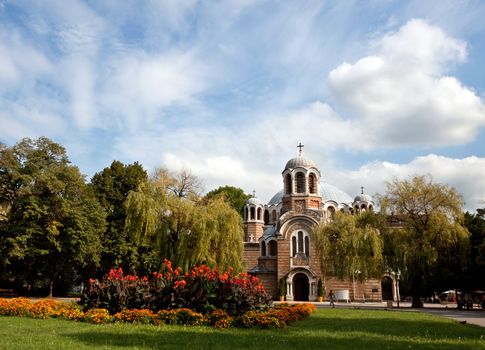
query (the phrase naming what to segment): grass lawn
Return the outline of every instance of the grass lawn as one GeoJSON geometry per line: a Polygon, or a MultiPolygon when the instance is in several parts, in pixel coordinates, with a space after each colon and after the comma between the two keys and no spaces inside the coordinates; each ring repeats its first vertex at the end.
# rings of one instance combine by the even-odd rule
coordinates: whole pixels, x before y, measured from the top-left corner
{"type": "Polygon", "coordinates": [[[98,325],[53,319],[47,320],[13,317],[0,317],[0,349],[137,349],[266,349],[352,349],[467,349],[474,350],[485,349],[485,329],[477,326],[460,324],[451,320],[421,313],[378,310],[318,309],[318,311],[307,319],[296,323],[286,329],[268,330],[240,329],[218,330],[207,327],[162,326],[118,324],[98,325]]]}

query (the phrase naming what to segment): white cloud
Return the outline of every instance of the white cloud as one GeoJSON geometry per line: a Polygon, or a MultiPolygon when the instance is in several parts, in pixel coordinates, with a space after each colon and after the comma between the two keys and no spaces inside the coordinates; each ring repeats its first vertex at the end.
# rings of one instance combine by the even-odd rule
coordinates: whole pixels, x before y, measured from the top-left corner
{"type": "Polygon", "coordinates": [[[191,52],[173,52],[157,55],[151,55],[144,52],[126,53],[124,57],[117,57],[109,62],[110,69],[102,86],[99,98],[102,109],[108,114],[117,116],[119,122],[126,123],[128,128],[137,127],[141,122],[151,122],[156,115],[163,115],[163,109],[177,105],[188,105],[197,103],[196,95],[204,90],[209,82],[210,77],[206,72],[206,68],[191,52]]]}
{"type": "Polygon", "coordinates": [[[353,64],[344,63],[330,72],[328,83],[338,101],[354,115],[354,126],[365,131],[366,143],[375,147],[394,145],[421,145],[436,146],[461,144],[469,142],[476,138],[479,128],[485,126],[485,103],[474,91],[460,83],[456,78],[444,75],[445,71],[454,63],[463,61],[466,56],[466,46],[464,42],[448,37],[441,29],[432,26],[421,20],[411,20],[397,32],[385,35],[374,44],[377,51],[376,55],[364,57],[353,64]]]}
{"type": "Polygon", "coordinates": [[[410,162],[405,164],[400,164],[383,161],[375,161],[367,164],[354,171],[345,172],[341,170],[329,174],[329,181],[337,185],[352,195],[357,194],[358,186],[364,185],[366,193],[373,194],[377,193],[384,194],[386,190],[385,182],[390,181],[395,178],[400,179],[405,179],[415,175],[421,175],[430,174],[433,178],[433,182],[442,183],[454,187],[460,194],[464,200],[466,209],[472,211],[480,207],[480,203],[484,200],[485,196],[485,158],[472,156],[461,159],[456,159],[432,154],[425,156],[417,157],[410,162]]]}

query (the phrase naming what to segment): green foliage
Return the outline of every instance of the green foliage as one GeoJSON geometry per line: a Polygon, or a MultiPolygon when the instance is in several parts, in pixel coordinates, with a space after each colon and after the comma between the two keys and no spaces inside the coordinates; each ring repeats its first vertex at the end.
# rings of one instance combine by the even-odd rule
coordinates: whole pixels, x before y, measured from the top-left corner
{"type": "Polygon", "coordinates": [[[358,219],[354,216],[345,214],[338,212],[331,224],[322,223],[315,227],[312,232],[312,239],[315,245],[319,260],[323,277],[329,274],[342,278],[355,278],[363,280],[369,277],[379,276],[382,271],[383,262],[382,255],[382,241],[377,229],[368,224],[359,223],[364,227],[359,227],[358,219]]]}
{"type": "MultiPolygon", "coordinates": [[[[407,280],[412,290],[414,307],[422,306],[420,299],[426,281],[431,279],[433,271],[439,266],[459,266],[466,263],[466,256],[469,233],[463,225],[462,201],[456,190],[446,185],[433,183],[429,176],[417,176],[409,180],[395,180],[387,184],[387,194],[381,198],[381,206],[385,213],[391,214],[391,218],[397,218],[401,223],[400,227],[389,230],[388,234],[394,236],[385,238],[386,243],[393,245],[386,250],[391,252],[397,266],[403,273],[403,278],[407,280]]],[[[454,273],[451,268],[450,273],[454,273]]]]}
{"type": "Polygon", "coordinates": [[[286,293],[286,283],[284,278],[281,278],[279,281],[279,295],[280,297],[284,297],[286,293]]]}
{"type": "Polygon", "coordinates": [[[99,201],[107,213],[107,228],[105,232],[101,237],[103,249],[101,257],[101,268],[99,272],[100,276],[108,272],[110,268],[120,266],[129,271],[134,271],[138,264],[138,247],[131,245],[126,235],[124,230],[126,215],[126,210],[124,204],[129,193],[136,190],[140,184],[147,179],[147,174],[140,164],[136,162],[132,164],[126,165],[118,161],[113,161],[110,167],[106,167],[102,171],[95,174],[91,180],[91,185],[99,201]]]}
{"type": "Polygon", "coordinates": [[[252,197],[250,194],[245,194],[243,190],[239,188],[231,186],[222,186],[211,191],[206,194],[206,198],[211,199],[218,196],[222,196],[225,200],[229,202],[233,209],[235,209],[242,216],[243,212],[243,208],[246,200],[252,197]]]}
{"type": "Polygon", "coordinates": [[[105,230],[105,213],[84,180],[77,167],[70,165],[63,147],[46,138],[34,140],[26,138],[12,147],[0,150],[0,204],[5,209],[5,218],[0,223],[0,277],[18,286],[27,286],[27,289],[48,288],[52,294],[54,283],[64,283],[66,288],[86,271],[92,270],[99,262],[99,255],[101,248],[99,237],[105,230]]]}
{"type": "Polygon", "coordinates": [[[117,270],[113,269],[102,281],[90,280],[89,284],[83,293],[81,301],[85,309],[106,308],[112,315],[125,309],[137,309],[146,308],[155,311],[170,309],[188,308],[206,314],[217,309],[223,309],[230,315],[241,315],[247,311],[267,309],[272,299],[265,293],[263,286],[257,278],[244,274],[235,274],[232,269],[226,272],[211,269],[204,265],[195,267],[183,275],[180,268],[173,269],[170,261],[165,260],[164,268],[162,273],[153,273],[150,278],[123,274],[121,268],[117,270]]]}
{"type": "Polygon", "coordinates": [[[317,296],[319,297],[323,297],[325,293],[324,292],[323,283],[321,278],[319,278],[317,284],[317,296]]]}
{"type": "Polygon", "coordinates": [[[485,290],[485,211],[478,209],[477,213],[473,214],[466,212],[464,216],[464,223],[470,233],[470,247],[466,269],[462,273],[462,277],[463,283],[462,288],[468,290],[485,290]]]}
{"type": "Polygon", "coordinates": [[[125,203],[127,214],[125,225],[125,231],[132,245],[144,247],[147,254],[139,257],[138,261],[143,263],[145,269],[156,270],[160,268],[160,263],[165,257],[186,271],[196,265],[205,264],[211,267],[218,267],[223,270],[232,267],[240,271],[242,267],[243,234],[241,218],[221,196],[210,199],[198,200],[182,197],[167,188],[172,181],[165,173],[160,173],[140,186],[137,191],[131,191],[125,203]]]}

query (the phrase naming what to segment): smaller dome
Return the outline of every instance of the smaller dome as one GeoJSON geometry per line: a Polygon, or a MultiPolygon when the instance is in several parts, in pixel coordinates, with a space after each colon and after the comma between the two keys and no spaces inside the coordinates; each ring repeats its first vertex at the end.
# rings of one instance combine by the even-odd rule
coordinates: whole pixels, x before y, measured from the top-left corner
{"type": "Polygon", "coordinates": [[[317,165],[311,160],[300,155],[300,156],[291,159],[287,162],[284,170],[300,167],[311,168],[309,167],[317,168],[317,165]]]}
{"type": "Polygon", "coordinates": [[[370,195],[366,194],[359,194],[354,198],[354,202],[362,202],[366,201],[369,202],[373,202],[373,198],[370,195]]]}
{"type": "Polygon", "coordinates": [[[262,201],[255,197],[252,197],[247,200],[246,200],[245,204],[248,205],[248,204],[251,205],[263,205],[262,201]]]}
{"type": "Polygon", "coordinates": [[[279,204],[282,200],[283,194],[284,196],[284,191],[282,190],[278,192],[271,198],[271,199],[269,203],[270,206],[279,204]]]}

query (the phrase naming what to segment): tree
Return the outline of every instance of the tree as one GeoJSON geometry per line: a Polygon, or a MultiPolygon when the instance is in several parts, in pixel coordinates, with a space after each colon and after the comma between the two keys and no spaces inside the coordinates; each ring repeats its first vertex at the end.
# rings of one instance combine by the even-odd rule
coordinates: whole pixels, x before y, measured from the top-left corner
{"type": "Polygon", "coordinates": [[[203,264],[224,269],[231,267],[240,269],[241,265],[243,234],[240,215],[222,198],[218,197],[212,199],[198,200],[191,194],[191,199],[179,196],[179,193],[171,190],[170,185],[174,179],[168,178],[166,171],[157,171],[155,176],[139,187],[138,191],[131,191],[126,202],[127,217],[125,231],[130,238],[133,246],[142,247],[143,253],[138,252],[138,261],[145,261],[144,269],[149,266],[153,269],[158,269],[161,261],[166,258],[187,270],[195,265],[203,264]]]}
{"type": "MultiPolygon", "coordinates": [[[[462,201],[456,190],[446,185],[433,183],[431,176],[416,176],[409,180],[394,180],[387,183],[387,192],[381,199],[381,208],[392,217],[398,217],[402,224],[400,228],[392,230],[394,235],[398,235],[394,243],[395,254],[399,257],[400,267],[404,277],[408,280],[412,293],[413,300],[412,307],[422,307],[421,298],[425,284],[432,276],[432,272],[438,261],[439,256],[452,256],[464,251],[458,248],[468,239],[468,232],[463,225],[462,201]]],[[[463,255],[461,261],[466,261],[463,255]]]]}
{"type": "Polygon", "coordinates": [[[91,180],[91,185],[99,201],[107,213],[107,228],[101,239],[103,250],[101,257],[101,265],[97,275],[103,275],[109,271],[112,267],[122,267],[128,271],[133,258],[132,249],[129,245],[127,237],[124,230],[126,215],[126,210],[124,204],[130,191],[135,191],[141,183],[147,179],[147,174],[141,165],[137,162],[127,165],[115,160],[110,166],[95,174],[91,180]]]}
{"type": "Polygon", "coordinates": [[[84,178],[76,167],[70,164],[63,147],[46,138],[41,138],[34,140],[25,138],[14,146],[0,151],[0,205],[5,208],[5,218],[0,221],[0,275],[3,280],[19,287],[36,288],[48,288],[51,296],[55,284],[72,284],[87,270],[98,264],[101,247],[99,237],[105,229],[105,213],[91,191],[86,185],[84,178]]]}
{"type": "Polygon", "coordinates": [[[209,200],[217,196],[222,196],[225,200],[229,202],[232,207],[242,216],[243,214],[243,208],[245,203],[247,199],[251,198],[251,195],[245,194],[243,190],[239,188],[231,186],[222,186],[207,193],[206,196],[209,200]]]}
{"type": "Polygon", "coordinates": [[[363,219],[352,215],[348,215],[338,212],[335,217],[332,223],[328,224],[322,222],[313,229],[312,236],[320,263],[321,271],[324,278],[328,275],[334,275],[339,278],[346,279],[358,280],[362,281],[368,278],[377,276],[382,273],[382,241],[377,229],[363,219]]]}
{"type": "Polygon", "coordinates": [[[470,233],[470,248],[467,266],[462,277],[464,281],[463,288],[470,290],[485,290],[485,209],[477,209],[477,213],[473,214],[466,212],[464,216],[464,223],[470,233]]]}

